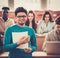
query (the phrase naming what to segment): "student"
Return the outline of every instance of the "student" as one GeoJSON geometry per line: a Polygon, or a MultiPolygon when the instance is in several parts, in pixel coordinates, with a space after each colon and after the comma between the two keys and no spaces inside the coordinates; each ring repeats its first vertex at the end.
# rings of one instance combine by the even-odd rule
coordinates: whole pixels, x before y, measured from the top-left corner
{"type": "Polygon", "coordinates": [[[45,11],[45,12],[42,19],[39,24],[37,28],[37,32],[38,34],[42,34],[47,33],[53,29],[54,29],[54,25],[55,25],[53,21],[52,20],[51,13],[50,15],[49,11],[45,11]]]}
{"type": "MultiPolygon", "coordinates": [[[[35,31],[31,28],[25,25],[27,18],[27,12],[23,7],[19,7],[15,10],[15,14],[17,21],[15,25],[11,26],[8,28],[6,30],[4,34],[5,35],[4,38],[4,47],[3,45],[4,50],[9,51],[9,58],[32,58],[32,52],[36,50],[37,49],[36,40],[35,31]],[[12,32],[16,32],[14,33],[19,32],[28,32],[28,35],[30,35],[25,38],[23,35],[23,37],[19,39],[20,40],[15,43],[13,43],[12,32]],[[26,44],[24,43],[28,43],[28,48],[23,48],[25,49],[20,48],[16,48],[19,46],[23,44],[26,44]],[[30,36],[31,37],[29,37],[29,36],[30,36]],[[30,39],[30,40],[29,41],[29,39],[30,39]]],[[[16,38],[16,40],[17,40],[17,39],[16,38]]]]}
{"type": "Polygon", "coordinates": [[[9,12],[10,8],[8,7],[3,7],[2,10],[2,18],[4,21],[5,29],[9,26],[13,25],[14,24],[14,20],[10,18],[9,17],[9,12]]]}
{"type": "Polygon", "coordinates": [[[35,17],[35,13],[34,15],[33,11],[29,11],[28,14],[28,18],[26,22],[26,25],[34,29],[36,33],[36,28],[35,17]]]}
{"type": "MultiPolygon", "coordinates": [[[[3,42],[4,32],[7,27],[14,24],[14,21],[12,19],[8,18],[8,14],[9,8],[7,7],[3,7],[2,10],[2,17],[0,17],[0,48],[3,46],[3,42]]],[[[0,49],[0,51],[2,51],[2,49],[0,49]]]]}
{"type": "Polygon", "coordinates": [[[49,41],[60,41],[60,16],[58,17],[57,18],[55,22],[55,29],[48,33],[46,37],[42,48],[44,52],[45,50],[46,52],[46,42],[49,41]]]}
{"type": "Polygon", "coordinates": [[[2,10],[2,17],[0,17],[0,36],[3,36],[5,29],[9,26],[13,25],[14,23],[13,19],[8,18],[8,13],[10,9],[8,8],[10,7],[3,7],[2,10]]]}

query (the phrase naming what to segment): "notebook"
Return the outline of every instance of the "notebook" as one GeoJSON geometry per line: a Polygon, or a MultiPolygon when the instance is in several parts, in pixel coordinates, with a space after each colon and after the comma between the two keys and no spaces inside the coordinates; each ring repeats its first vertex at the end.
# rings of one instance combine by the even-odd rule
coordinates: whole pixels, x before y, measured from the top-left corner
{"type": "MultiPolygon", "coordinates": [[[[12,32],[13,43],[15,43],[19,41],[21,37],[22,38],[24,36],[28,36],[28,32],[27,31],[25,32],[12,32]]],[[[26,44],[23,44],[17,47],[18,48],[20,48],[25,49],[23,48],[28,48],[28,43],[24,43],[26,44]]]]}
{"type": "Polygon", "coordinates": [[[46,48],[46,53],[49,55],[60,55],[60,41],[47,41],[46,48]]]}

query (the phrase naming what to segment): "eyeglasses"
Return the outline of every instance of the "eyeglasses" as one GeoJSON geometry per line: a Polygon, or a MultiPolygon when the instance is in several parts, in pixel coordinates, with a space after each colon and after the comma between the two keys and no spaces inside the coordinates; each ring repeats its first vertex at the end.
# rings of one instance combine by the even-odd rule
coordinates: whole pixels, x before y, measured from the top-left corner
{"type": "Polygon", "coordinates": [[[19,18],[26,18],[26,16],[24,15],[22,16],[16,16],[19,18]]]}

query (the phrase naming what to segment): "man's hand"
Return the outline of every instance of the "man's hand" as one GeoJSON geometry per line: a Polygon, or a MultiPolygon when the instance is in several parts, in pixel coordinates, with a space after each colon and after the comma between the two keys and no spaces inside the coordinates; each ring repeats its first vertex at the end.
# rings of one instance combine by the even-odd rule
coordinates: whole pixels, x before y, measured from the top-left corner
{"type": "Polygon", "coordinates": [[[44,31],[44,29],[42,28],[40,33],[42,34],[44,31]]]}
{"type": "Polygon", "coordinates": [[[32,49],[30,48],[26,48],[25,47],[24,52],[29,53],[33,52],[32,51],[32,49]]]}
{"type": "Polygon", "coordinates": [[[17,43],[19,45],[24,44],[29,42],[30,38],[29,36],[25,37],[25,36],[21,38],[17,43]]]}

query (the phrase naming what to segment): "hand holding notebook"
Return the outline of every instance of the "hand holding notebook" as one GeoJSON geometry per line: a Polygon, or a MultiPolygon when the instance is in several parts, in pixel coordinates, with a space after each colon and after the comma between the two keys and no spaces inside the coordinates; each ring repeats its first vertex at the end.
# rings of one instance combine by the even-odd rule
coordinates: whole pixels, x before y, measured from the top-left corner
{"type": "Polygon", "coordinates": [[[29,39],[28,32],[12,32],[13,43],[17,43],[19,46],[16,48],[23,48],[21,49],[28,48],[28,42],[30,38],[29,39]]]}
{"type": "Polygon", "coordinates": [[[24,35],[22,38],[21,37],[17,43],[19,45],[28,43],[28,42],[30,39],[30,37],[28,36],[25,37],[24,35]]]}

